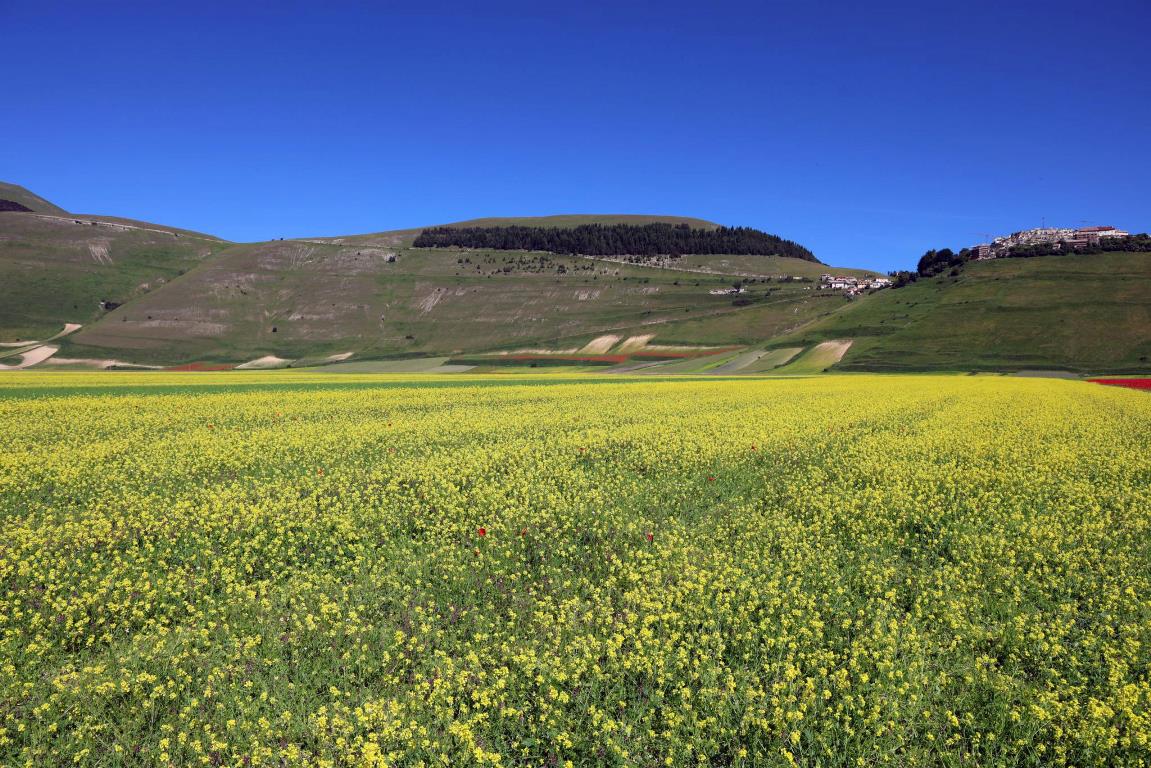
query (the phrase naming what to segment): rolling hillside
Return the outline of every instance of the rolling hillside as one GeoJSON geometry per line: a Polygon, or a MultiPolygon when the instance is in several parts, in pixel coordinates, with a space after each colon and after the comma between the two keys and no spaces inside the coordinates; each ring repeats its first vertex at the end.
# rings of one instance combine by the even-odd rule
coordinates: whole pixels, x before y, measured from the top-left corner
{"type": "MultiPolygon", "coordinates": [[[[798,259],[774,257],[690,257],[692,261],[665,267],[541,253],[411,248],[417,229],[340,237],[234,244],[185,230],[104,216],[0,213],[0,274],[16,299],[0,309],[0,340],[45,339],[68,322],[82,324],[81,330],[59,341],[61,358],[110,359],[162,364],[208,361],[237,364],[267,356],[323,361],[330,356],[352,354],[358,359],[455,354],[527,347],[577,348],[603,333],[634,333],[662,341],[701,344],[758,342],[830,312],[839,301],[810,301],[811,280],[823,266],[798,259]],[[711,292],[727,290],[736,279],[748,283],[740,302],[711,292]],[[778,282],[781,275],[809,282],[778,282]],[[101,301],[119,305],[106,312],[101,301]]],[[[505,224],[569,227],[590,223],[612,224],[683,223],[714,229],[714,223],[681,217],[614,215],[569,215],[471,220],[458,225],[505,224]]]]}
{"type": "Polygon", "coordinates": [[[0,341],[48,337],[67,323],[90,324],[105,315],[99,302],[124,303],[157,288],[219,252],[226,244],[215,238],[160,226],[109,217],[31,213],[1,212],[0,217],[0,283],[4,288],[4,301],[0,303],[0,341]]]}
{"type": "Polygon", "coordinates": [[[445,354],[527,346],[577,347],[600,333],[634,330],[689,343],[722,343],[735,331],[741,339],[761,340],[829,311],[843,299],[809,300],[811,283],[754,283],[745,296],[750,306],[736,306],[730,296],[712,295],[709,291],[731,287],[731,275],[701,274],[538,253],[389,248],[371,245],[309,241],[278,241],[270,243],[232,246],[161,289],[138,298],[77,333],[70,341],[80,356],[123,356],[142,361],[207,360],[238,362],[266,355],[294,358],[354,352],[357,357],[445,354]]]}
{"type": "MultiPolygon", "coordinates": [[[[875,274],[778,256],[686,255],[677,259],[565,256],[539,252],[411,247],[419,229],[238,245],[195,232],[108,216],[69,214],[20,187],[2,185],[0,192],[37,212],[0,212],[0,279],[6,299],[0,306],[0,366],[20,359],[26,339],[49,339],[66,326],[77,331],[51,341],[61,359],[110,360],[161,365],[201,362],[264,365],[407,359],[445,360],[520,351],[567,356],[614,338],[600,354],[638,344],[691,357],[682,347],[722,349],[724,353],[697,359],[628,362],[621,371],[642,365],[645,372],[816,373],[825,370],[979,370],[1059,369],[1080,372],[1122,372],[1151,370],[1151,258],[1146,254],[1073,255],[969,263],[958,276],[941,276],[847,300],[840,293],[818,289],[819,274],[875,274]],[[726,293],[739,282],[742,293],[726,293]]],[[[459,226],[520,224],[534,226],[668,222],[717,227],[704,220],[654,216],[570,215],[469,220],[459,226]]]]}
{"type": "Polygon", "coordinates": [[[60,215],[67,215],[68,212],[21,186],[8,183],[0,182],[0,200],[9,200],[22,206],[33,212],[60,215]]]}
{"type": "Polygon", "coordinates": [[[776,342],[782,346],[841,339],[855,340],[837,370],[1008,370],[1048,368],[1080,372],[1151,371],[1151,253],[1108,253],[992,260],[968,263],[959,275],[924,279],[901,289],[883,291],[841,308],[838,312],[776,342]]]}

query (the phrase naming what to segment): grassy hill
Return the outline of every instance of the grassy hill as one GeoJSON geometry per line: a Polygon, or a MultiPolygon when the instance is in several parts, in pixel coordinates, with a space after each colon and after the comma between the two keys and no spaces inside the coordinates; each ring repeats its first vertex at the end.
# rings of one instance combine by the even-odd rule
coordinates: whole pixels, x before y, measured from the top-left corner
{"type": "Polygon", "coordinates": [[[796,333],[777,339],[779,346],[811,343],[835,339],[855,339],[837,370],[1003,370],[1048,368],[1084,372],[1151,371],[1151,254],[1106,253],[970,262],[957,277],[942,276],[921,281],[900,289],[883,291],[848,305],[796,333]]]}
{"type": "Polygon", "coordinates": [[[156,289],[219,252],[226,245],[223,241],[189,232],[107,217],[1,212],[0,217],[0,283],[4,288],[0,311],[0,341],[48,337],[67,323],[91,324],[104,316],[100,301],[124,303],[156,289]]]}
{"type": "MultiPolygon", "coordinates": [[[[959,275],[933,278],[848,301],[839,293],[817,290],[820,273],[874,275],[791,258],[755,256],[688,256],[644,263],[528,252],[411,248],[419,229],[239,245],[191,231],[113,217],[68,214],[22,188],[0,184],[0,192],[40,213],[0,212],[0,280],[6,300],[0,304],[0,342],[48,338],[70,322],[85,326],[59,341],[60,356],[161,364],[206,361],[240,363],[268,356],[321,363],[338,354],[357,359],[445,358],[512,349],[571,355],[597,337],[646,338],[651,345],[703,345],[731,349],[727,357],[668,365],[731,372],[810,372],[824,370],[981,370],[1062,369],[1082,372],[1151,370],[1151,256],[1144,254],[1073,255],[970,263],[959,275]],[[744,282],[744,294],[722,295],[735,282],[744,282]],[[121,305],[105,312],[101,300],[121,305]]],[[[570,215],[562,216],[471,220],[458,225],[687,222],[697,226],[717,226],[704,220],[654,216],[570,215]]]]}
{"type": "Polygon", "coordinates": [[[877,276],[881,274],[872,270],[840,267],[830,267],[820,263],[791,258],[775,256],[741,255],[692,255],[688,254],[669,262],[667,268],[684,271],[764,278],[778,278],[782,276],[795,276],[818,280],[821,274],[832,272],[837,275],[860,277],[877,276]]]}
{"type": "MultiPolygon", "coordinates": [[[[16,298],[0,308],[0,341],[46,337],[68,322],[83,323],[83,329],[62,341],[61,357],[129,360],[146,363],[201,361],[243,362],[267,355],[314,360],[350,352],[361,358],[449,354],[526,347],[577,348],[602,333],[635,333],[687,343],[723,343],[733,334],[741,340],[762,340],[821,313],[790,311],[807,298],[811,284],[773,282],[781,274],[811,278],[822,267],[796,259],[764,257],[744,299],[752,311],[710,291],[729,287],[735,278],[750,276],[748,257],[699,257],[682,270],[538,253],[414,249],[409,246],[418,229],[341,237],[233,244],[199,233],[108,216],[8,214],[0,214],[0,276],[16,298]],[[123,305],[109,312],[99,308],[103,299],[123,305]]],[[[713,223],[681,217],[614,215],[561,216],[471,220],[458,225],[525,223],[564,226],[592,223],[645,223],[660,221],[715,227],[713,223]]]]}
{"type": "Polygon", "coordinates": [[[0,200],[7,200],[15,202],[34,212],[49,214],[67,215],[67,211],[42,198],[21,186],[0,181],[0,200]]]}
{"type": "Polygon", "coordinates": [[[598,334],[617,331],[653,334],[660,340],[694,343],[725,343],[733,333],[741,340],[760,341],[843,303],[841,297],[813,303],[810,283],[752,283],[743,297],[750,305],[736,307],[731,296],[711,295],[710,290],[730,287],[733,278],[725,274],[699,274],[541,253],[385,248],[349,238],[340,242],[284,241],[230,247],[156,291],[140,297],[76,334],[70,341],[81,356],[121,356],[140,361],[200,360],[241,361],[268,354],[291,358],[353,352],[359,357],[444,354],[523,347],[577,348],[598,334]]]}

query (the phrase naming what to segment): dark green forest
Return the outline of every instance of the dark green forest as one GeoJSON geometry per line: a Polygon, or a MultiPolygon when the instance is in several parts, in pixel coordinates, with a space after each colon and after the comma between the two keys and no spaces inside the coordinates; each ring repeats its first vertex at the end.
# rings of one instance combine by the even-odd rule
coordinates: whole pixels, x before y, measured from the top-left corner
{"type": "Polygon", "coordinates": [[[596,256],[670,256],[706,254],[784,256],[820,263],[808,249],[794,242],[749,227],[721,227],[714,229],[697,229],[685,224],[652,223],[644,225],[584,225],[568,228],[516,226],[488,227],[437,227],[426,229],[415,239],[414,246],[424,248],[456,247],[501,250],[523,250],[596,256]]]}

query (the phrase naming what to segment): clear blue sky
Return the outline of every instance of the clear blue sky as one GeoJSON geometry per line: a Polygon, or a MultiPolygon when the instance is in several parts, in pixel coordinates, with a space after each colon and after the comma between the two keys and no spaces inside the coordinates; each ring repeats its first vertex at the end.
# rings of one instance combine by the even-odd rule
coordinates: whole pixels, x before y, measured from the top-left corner
{"type": "Polygon", "coordinates": [[[121,215],[206,231],[236,240],[368,232],[483,216],[592,212],[670,213],[758,227],[802,242],[828,263],[888,269],[911,266],[926,248],[976,243],[982,232],[1001,233],[1041,224],[1107,223],[1139,231],[1151,229],[1151,2],[1126,2],[630,2],[553,4],[544,2],[73,3],[0,1],[0,48],[5,66],[0,101],[0,179],[19,183],[73,211],[121,215]]]}

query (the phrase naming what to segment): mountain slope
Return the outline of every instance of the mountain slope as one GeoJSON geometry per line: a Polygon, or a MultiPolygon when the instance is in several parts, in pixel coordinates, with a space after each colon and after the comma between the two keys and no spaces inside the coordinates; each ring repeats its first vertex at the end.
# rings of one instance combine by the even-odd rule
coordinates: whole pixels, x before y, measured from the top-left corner
{"type": "MultiPolygon", "coordinates": [[[[689,267],[668,269],[538,253],[410,248],[420,229],[238,245],[186,230],[107,216],[0,212],[0,276],[10,299],[0,307],[0,342],[49,337],[67,323],[83,324],[80,331],[63,339],[61,356],[169,363],[203,360],[240,362],[271,354],[294,358],[353,352],[360,357],[466,352],[530,345],[579,345],[602,332],[633,331],[650,335],[673,325],[675,337],[722,342],[732,326],[755,338],[794,328],[798,320],[821,313],[790,313],[790,302],[806,298],[801,284],[763,286],[747,295],[758,311],[750,323],[730,321],[745,308],[709,291],[729,288],[733,281],[790,275],[809,280],[820,267],[797,259],[694,257],[689,267]],[[682,320],[700,320],[684,331],[682,320]]],[[[684,223],[715,229],[715,223],[683,217],[585,214],[474,220],[447,226],[518,223],[569,228],[588,223],[684,223]]],[[[20,199],[45,211],[61,210],[23,190],[20,199]]]]}
{"type": "MultiPolygon", "coordinates": [[[[232,244],[200,233],[114,217],[55,213],[61,209],[12,184],[0,189],[41,212],[0,212],[0,342],[48,338],[70,323],[84,326],[59,340],[60,357],[166,364],[200,361],[240,363],[271,355],[294,360],[353,354],[359,359],[454,355],[520,348],[573,354],[598,337],[618,339],[603,350],[632,337],[654,345],[705,345],[716,347],[802,350],[793,366],[811,363],[814,345],[835,340],[846,353],[835,370],[1006,370],[1056,368],[1087,373],[1151,370],[1151,255],[1114,253],[971,262],[961,272],[848,300],[839,292],[817,290],[820,273],[874,275],[776,256],[687,255],[677,259],[562,256],[537,252],[411,247],[419,229],[248,244],[232,244]]],[[[519,224],[566,227],[588,224],[671,222],[716,227],[699,219],[608,214],[470,220],[457,226],[519,224]]]]}
{"type": "Polygon", "coordinates": [[[5,300],[0,303],[0,341],[50,337],[66,323],[90,324],[105,314],[99,303],[105,301],[124,303],[163,284],[218,252],[225,244],[215,238],[140,222],[101,217],[32,213],[0,212],[0,282],[5,300]]]}
{"type": "MultiPolygon", "coordinates": [[[[807,306],[811,282],[755,282],[742,297],[749,306],[737,306],[731,297],[710,292],[730,288],[733,278],[727,273],[706,274],[539,253],[390,248],[377,244],[386,240],[379,236],[235,245],[159,289],[138,298],[70,338],[76,356],[119,356],[138,361],[222,360],[236,362],[271,354],[291,358],[354,352],[360,357],[464,352],[527,346],[577,347],[598,334],[620,330],[700,343],[724,343],[736,315],[759,318],[740,334],[760,340],[795,327],[799,321],[826,313],[844,300],[835,297],[807,306]],[[698,320],[697,326],[684,326],[684,320],[698,320]]],[[[809,269],[813,266],[799,259],[764,259],[771,269],[809,269]]]]}
{"type": "Polygon", "coordinates": [[[1085,372],[1151,371],[1151,253],[1106,253],[992,260],[968,263],[959,275],[924,279],[901,289],[884,291],[856,302],[796,333],[776,341],[781,345],[853,338],[854,343],[836,370],[1006,370],[1051,368],[1085,372]]]}
{"type": "Polygon", "coordinates": [[[42,198],[21,186],[0,181],[0,200],[6,200],[14,202],[34,212],[61,215],[67,215],[67,211],[42,198]]]}

